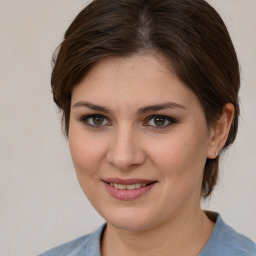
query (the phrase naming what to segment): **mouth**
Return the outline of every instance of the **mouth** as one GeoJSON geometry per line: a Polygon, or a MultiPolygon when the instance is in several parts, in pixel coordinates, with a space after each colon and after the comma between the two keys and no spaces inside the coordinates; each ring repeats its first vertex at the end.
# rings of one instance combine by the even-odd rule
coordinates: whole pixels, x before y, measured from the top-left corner
{"type": "Polygon", "coordinates": [[[157,182],[157,181],[150,180],[134,179],[127,179],[125,180],[117,178],[113,178],[109,179],[102,180],[104,183],[106,188],[109,193],[109,194],[118,199],[125,200],[129,200],[137,198],[148,192],[157,182]]]}
{"type": "Polygon", "coordinates": [[[142,187],[145,187],[151,185],[151,184],[157,182],[155,181],[156,182],[144,183],[137,183],[128,185],[117,183],[110,183],[105,181],[105,183],[106,183],[111,186],[117,189],[122,190],[129,190],[138,189],[142,187]]]}
{"type": "Polygon", "coordinates": [[[125,185],[123,184],[111,183],[107,183],[111,186],[121,190],[127,190],[138,189],[142,187],[146,187],[147,185],[146,183],[140,184],[136,183],[138,184],[125,185]]]}

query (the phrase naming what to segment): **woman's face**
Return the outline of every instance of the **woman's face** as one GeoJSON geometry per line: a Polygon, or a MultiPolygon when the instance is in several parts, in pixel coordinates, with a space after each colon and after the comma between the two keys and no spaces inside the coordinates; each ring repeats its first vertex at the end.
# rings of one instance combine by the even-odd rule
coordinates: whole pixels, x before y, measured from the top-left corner
{"type": "Polygon", "coordinates": [[[119,228],[131,230],[143,230],[164,224],[173,220],[178,216],[186,218],[200,209],[200,196],[203,172],[207,156],[211,150],[210,145],[210,137],[211,131],[207,126],[203,110],[198,99],[194,93],[178,79],[172,70],[170,64],[160,55],[137,55],[127,58],[118,58],[110,57],[102,60],[95,64],[79,84],[73,89],[72,96],[69,132],[69,141],[71,153],[78,179],[84,192],[97,211],[105,218],[107,222],[119,228]]]}

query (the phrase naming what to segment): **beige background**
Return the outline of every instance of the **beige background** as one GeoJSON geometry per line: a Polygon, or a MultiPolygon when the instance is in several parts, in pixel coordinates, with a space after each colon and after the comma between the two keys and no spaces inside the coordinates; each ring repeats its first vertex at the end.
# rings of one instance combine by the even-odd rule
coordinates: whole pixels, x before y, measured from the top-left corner
{"type": "MultiPolygon", "coordinates": [[[[59,123],[60,118],[53,103],[50,89],[51,55],[56,46],[60,43],[65,30],[78,12],[85,4],[85,0],[47,0],[43,1],[33,0],[0,0],[0,256],[33,256],[49,248],[92,231],[103,221],[87,201],[80,189],[74,173],[66,140],[62,136],[59,123]]],[[[203,203],[204,207],[220,212],[227,223],[256,241],[256,121],[255,117],[256,109],[256,21],[255,17],[256,1],[252,0],[209,0],[221,14],[229,29],[239,57],[242,69],[242,88],[241,93],[242,115],[240,122],[240,129],[237,140],[223,160],[221,166],[220,182],[211,200],[203,203]]]]}

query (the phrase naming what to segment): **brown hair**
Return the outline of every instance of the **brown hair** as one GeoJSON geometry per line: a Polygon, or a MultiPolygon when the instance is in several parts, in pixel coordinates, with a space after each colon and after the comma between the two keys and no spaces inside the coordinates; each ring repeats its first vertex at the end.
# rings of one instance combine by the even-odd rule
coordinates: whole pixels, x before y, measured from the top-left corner
{"type": "MultiPolygon", "coordinates": [[[[235,114],[224,150],[234,141],[237,132],[239,111],[238,94],[240,83],[239,65],[233,45],[226,27],[218,13],[204,0],[94,0],[80,12],[65,33],[64,40],[53,56],[52,89],[55,102],[63,112],[63,122],[66,135],[68,135],[70,108],[72,89],[85,75],[92,64],[108,56],[116,56],[125,57],[142,52],[159,52],[169,59],[177,75],[198,97],[204,110],[205,116],[209,126],[215,123],[221,115],[223,107],[226,103],[232,103],[235,107],[235,114]]],[[[218,175],[219,157],[215,159],[207,159],[205,167],[201,195],[205,198],[210,195],[216,183],[218,175]]]]}

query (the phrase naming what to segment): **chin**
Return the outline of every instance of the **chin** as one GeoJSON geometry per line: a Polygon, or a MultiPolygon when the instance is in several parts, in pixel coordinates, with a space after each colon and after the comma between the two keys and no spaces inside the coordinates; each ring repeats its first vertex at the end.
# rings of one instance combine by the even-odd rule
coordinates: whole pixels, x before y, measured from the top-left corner
{"type": "Polygon", "coordinates": [[[154,221],[151,219],[154,219],[153,216],[149,216],[144,213],[144,214],[137,211],[135,211],[124,209],[124,210],[119,212],[119,213],[110,214],[102,215],[103,217],[107,222],[108,223],[116,228],[125,230],[134,231],[142,231],[147,229],[152,225],[154,221]]]}
{"type": "Polygon", "coordinates": [[[142,231],[148,229],[150,225],[148,223],[140,222],[136,221],[138,220],[128,221],[118,221],[114,220],[113,222],[109,221],[106,222],[109,224],[110,224],[116,228],[119,229],[130,231],[142,231]]]}

